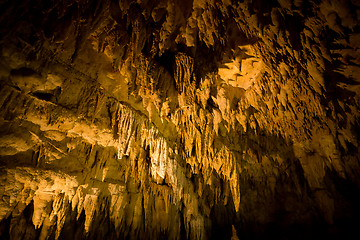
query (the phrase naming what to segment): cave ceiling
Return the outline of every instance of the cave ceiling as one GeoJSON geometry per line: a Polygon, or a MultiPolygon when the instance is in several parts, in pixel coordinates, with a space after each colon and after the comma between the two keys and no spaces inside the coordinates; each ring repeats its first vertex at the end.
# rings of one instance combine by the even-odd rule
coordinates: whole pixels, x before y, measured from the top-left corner
{"type": "Polygon", "coordinates": [[[313,239],[324,238],[345,239],[355,233],[360,223],[360,168],[359,163],[360,123],[360,3],[356,0],[174,0],[103,0],[22,0],[2,1],[0,8],[0,239],[313,239]]]}

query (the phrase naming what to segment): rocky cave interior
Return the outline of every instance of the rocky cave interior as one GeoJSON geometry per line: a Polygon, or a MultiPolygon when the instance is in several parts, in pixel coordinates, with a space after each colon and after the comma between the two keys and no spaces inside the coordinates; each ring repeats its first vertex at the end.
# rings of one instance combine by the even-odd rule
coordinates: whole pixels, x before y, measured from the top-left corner
{"type": "Polygon", "coordinates": [[[0,0],[0,239],[343,239],[357,239],[360,223],[359,109],[360,77],[360,2],[355,0],[162,0],[0,0]]]}

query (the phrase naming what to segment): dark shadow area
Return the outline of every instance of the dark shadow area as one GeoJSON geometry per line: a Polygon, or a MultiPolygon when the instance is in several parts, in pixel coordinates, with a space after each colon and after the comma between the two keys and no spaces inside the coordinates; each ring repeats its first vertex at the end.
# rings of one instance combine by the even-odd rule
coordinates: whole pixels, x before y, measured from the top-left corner
{"type": "Polygon", "coordinates": [[[1,239],[5,240],[10,239],[10,231],[12,215],[11,213],[9,216],[1,220],[0,225],[0,239],[1,239]]]}
{"type": "MultiPolygon", "coordinates": [[[[228,136],[238,137],[241,144],[241,149],[235,153],[243,170],[240,175],[240,198],[241,207],[239,215],[231,218],[229,223],[227,219],[222,219],[223,223],[228,223],[227,228],[223,232],[229,231],[228,225],[234,224],[240,239],[317,239],[321,238],[334,239],[340,239],[344,237],[349,237],[354,234],[359,222],[356,218],[360,213],[358,205],[360,198],[360,192],[356,184],[348,180],[342,179],[334,172],[326,174],[327,182],[325,191],[335,199],[335,209],[334,224],[328,224],[315,199],[313,190],[309,187],[301,164],[294,154],[291,142],[281,136],[270,135],[265,132],[249,130],[240,136],[235,132],[229,132],[228,136]],[[271,167],[265,169],[261,162],[262,156],[267,156],[271,162],[271,167]],[[279,163],[270,157],[279,154],[285,162],[279,163]],[[274,193],[270,188],[270,179],[276,179],[274,193]],[[278,169],[279,173],[274,175],[270,169],[278,169]],[[235,221],[238,216],[239,221],[235,221]]],[[[211,213],[220,212],[231,215],[230,211],[219,204],[211,213]]],[[[226,139],[220,141],[226,144],[226,139]]],[[[222,226],[215,220],[216,224],[222,226]]]]}
{"type": "Polygon", "coordinates": [[[211,224],[211,235],[210,239],[230,239],[232,236],[232,225],[238,225],[237,218],[233,198],[230,189],[230,185],[229,181],[225,180],[221,177],[215,172],[213,171],[214,177],[218,179],[221,191],[220,201],[212,207],[210,214],[211,224]],[[225,198],[227,199],[225,203],[225,198]]]}
{"type": "MultiPolygon", "coordinates": [[[[339,61],[334,61],[332,62],[326,62],[324,74],[324,79],[326,79],[325,86],[325,98],[322,99],[322,105],[327,106],[331,102],[334,106],[336,112],[335,116],[342,116],[334,119],[338,124],[339,129],[344,128],[348,122],[347,113],[351,112],[349,106],[356,106],[356,92],[351,91],[340,85],[346,85],[350,86],[355,85],[360,85],[355,79],[349,78],[338,72],[337,72],[341,67],[343,63],[339,61]],[[341,105],[343,102],[344,108],[341,105]]],[[[331,113],[330,112],[326,113],[329,118],[333,118],[331,113]]]]}
{"type": "MultiPolygon", "coordinates": [[[[71,240],[72,239],[86,239],[85,235],[85,231],[84,227],[86,215],[85,217],[85,211],[83,210],[80,214],[79,218],[77,219],[78,212],[77,212],[75,208],[75,211],[71,211],[70,207],[66,214],[65,221],[60,233],[59,239],[71,240]]],[[[56,225],[53,227],[56,228],[56,225]]]]}
{"type": "Polygon", "coordinates": [[[217,72],[217,64],[221,58],[221,48],[220,44],[215,47],[209,47],[203,42],[198,40],[198,44],[196,47],[195,53],[193,57],[194,59],[194,73],[197,80],[199,80],[205,77],[207,73],[213,72],[217,72]]]}
{"type": "Polygon", "coordinates": [[[26,77],[35,76],[39,76],[39,74],[32,69],[31,68],[21,67],[23,68],[15,69],[11,70],[10,73],[11,76],[17,76],[26,77]]]}
{"type": "Polygon", "coordinates": [[[299,51],[302,49],[302,44],[300,34],[303,31],[304,27],[304,19],[299,14],[296,14],[292,15],[287,15],[285,20],[285,24],[287,31],[288,29],[290,34],[289,36],[289,40],[293,49],[299,51]]]}
{"type": "Polygon", "coordinates": [[[168,50],[163,53],[163,54],[159,56],[155,56],[154,59],[154,60],[162,66],[169,72],[173,79],[174,75],[175,59],[175,53],[169,50],[168,50]]]}
{"type": "Polygon", "coordinates": [[[36,229],[32,222],[32,217],[34,210],[34,205],[32,200],[29,205],[27,205],[21,214],[15,217],[11,214],[0,222],[0,239],[6,240],[11,239],[38,239],[40,235],[40,229],[36,229]]]}
{"type": "Polygon", "coordinates": [[[331,195],[334,200],[336,206],[334,216],[335,221],[332,227],[332,237],[335,239],[350,239],[357,234],[360,224],[360,220],[358,216],[360,215],[360,190],[359,186],[355,183],[347,179],[342,177],[335,171],[328,168],[327,167],[326,172],[325,181],[331,195]]]}
{"type": "Polygon", "coordinates": [[[35,91],[37,92],[33,92],[32,95],[39,99],[46,101],[51,101],[53,99],[54,95],[52,93],[41,91],[35,91]]]}

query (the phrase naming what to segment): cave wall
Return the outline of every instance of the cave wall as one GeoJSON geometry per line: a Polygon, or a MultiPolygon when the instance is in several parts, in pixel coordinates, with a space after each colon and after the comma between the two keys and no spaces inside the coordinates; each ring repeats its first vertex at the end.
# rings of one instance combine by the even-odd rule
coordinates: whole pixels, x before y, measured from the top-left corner
{"type": "Polygon", "coordinates": [[[338,238],[353,234],[360,223],[358,216],[360,212],[359,144],[360,42],[360,3],[355,0],[234,1],[228,0],[97,1],[93,0],[17,0],[0,2],[0,222],[0,238],[5,239],[250,239],[287,239],[338,238]]]}

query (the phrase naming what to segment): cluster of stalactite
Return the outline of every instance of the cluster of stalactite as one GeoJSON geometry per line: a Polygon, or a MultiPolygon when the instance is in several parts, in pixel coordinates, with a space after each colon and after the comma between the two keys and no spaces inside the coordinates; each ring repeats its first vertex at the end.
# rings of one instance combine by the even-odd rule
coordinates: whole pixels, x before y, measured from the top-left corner
{"type": "Polygon", "coordinates": [[[353,232],[358,223],[360,191],[359,138],[360,102],[359,33],[360,5],[356,0],[236,1],[223,0],[165,1],[68,0],[56,1],[27,0],[0,2],[0,239],[124,239],[160,239],[258,238],[303,239],[309,237],[344,237],[353,232]]]}

